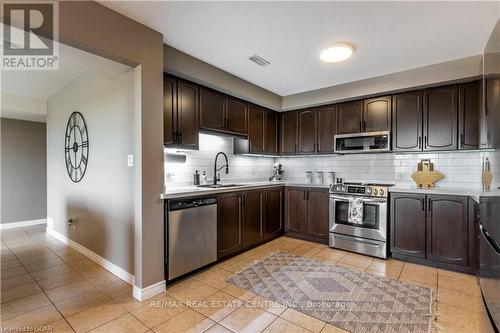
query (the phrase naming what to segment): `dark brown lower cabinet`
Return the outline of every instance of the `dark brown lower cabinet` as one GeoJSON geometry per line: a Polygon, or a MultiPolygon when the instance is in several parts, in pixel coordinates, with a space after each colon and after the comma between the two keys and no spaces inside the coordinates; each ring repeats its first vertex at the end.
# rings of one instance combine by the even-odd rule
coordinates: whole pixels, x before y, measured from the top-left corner
{"type": "Polygon", "coordinates": [[[250,191],[244,193],[242,197],[243,199],[243,246],[245,247],[253,245],[258,243],[263,240],[263,197],[264,193],[260,190],[250,191]]]}
{"type": "Polygon", "coordinates": [[[283,234],[283,222],[282,218],[283,204],[283,187],[272,187],[274,188],[252,190],[246,191],[222,194],[217,196],[217,259],[223,259],[259,244],[266,240],[270,240],[283,234]]]}
{"type": "Polygon", "coordinates": [[[427,200],[427,258],[442,262],[464,266],[468,265],[468,197],[428,195],[427,200]]]}
{"type": "Polygon", "coordinates": [[[328,189],[319,188],[289,187],[286,191],[285,216],[286,224],[286,234],[290,236],[309,240],[324,243],[328,243],[329,218],[329,196],[328,189]]]}
{"type": "Polygon", "coordinates": [[[426,220],[425,195],[409,194],[391,194],[390,218],[391,238],[391,252],[422,258],[425,258],[426,248],[426,220]]]}
{"type": "Polygon", "coordinates": [[[264,225],[263,236],[265,240],[270,239],[280,235],[283,231],[283,188],[276,189],[270,189],[264,191],[264,225]]]}
{"type": "Polygon", "coordinates": [[[415,258],[419,262],[461,271],[474,272],[474,220],[470,218],[469,203],[469,198],[464,196],[434,195],[391,193],[391,221],[390,225],[391,243],[391,250],[393,257],[407,259],[415,258]]]}
{"type": "Polygon", "coordinates": [[[242,198],[241,193],[229,193],[227,194],[217,195],[217,258],[219,259],[230,255],[243,248],[243,244],[242,233],[243,229],[242,218],[242,198]]]}

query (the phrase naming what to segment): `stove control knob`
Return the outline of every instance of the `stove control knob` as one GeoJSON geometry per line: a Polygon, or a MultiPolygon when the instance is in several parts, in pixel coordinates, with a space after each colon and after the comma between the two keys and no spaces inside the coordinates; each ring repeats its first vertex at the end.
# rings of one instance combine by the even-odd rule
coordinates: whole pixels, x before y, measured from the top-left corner
{"type": "Polygon", "coordinates": [[[341,190],[344,191],[346,191],[346,187],[344,186],[342,186],[341,190]]]}
{"type": "Polygon", "coordinates": [[[384,190],[382,189],[381,188],[379,192],[381,197],[382,196],[384,195],[384,190]]]}
{"type": "Polygon", "coordinates": [[[336,186],[336,190],[339,191],[341,190],[341,186],[336,186]]]}
{"type": "Polygon", "coordinates": [[[372,189],[371,188],[367,188],[366,191],[367,194],[371,194],[372,193],[372,189]]]}
{"type": "Polygon", "coordinates": [[[373,193],[375,196],[378,195],[378,191],[375,187],[375,189],[373,189],[373,193]]]}

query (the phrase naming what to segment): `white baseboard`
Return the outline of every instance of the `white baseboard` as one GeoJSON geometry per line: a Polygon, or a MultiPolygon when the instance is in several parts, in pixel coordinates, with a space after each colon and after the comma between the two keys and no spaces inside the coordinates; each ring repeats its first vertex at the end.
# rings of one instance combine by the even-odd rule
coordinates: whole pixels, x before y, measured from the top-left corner
{"type": "Polygon", "coordinates": [[[0,230],[5,230],[15,228],[25,227],[37,225],[45,224],[47,223],[47,219],[39,219],[35,220],[32,220],[16,222],[8,223],[4,223],[0,224],[0,230]]]}
{"type": "Polygon", "coordinates": [[[47,234],[51,235],[63,243],[69,246],[83,255],[87,257],[107,270],[119,278],[128,283],[134,286],[134,293],[136,288],[134,285],[135,281],[135,277],[131,274],[125,270],[102,257],[81,245],[68,238],[64,235],[54,230],[53,221],[51,218],[47,218],[47,228],[46,230],[47,234]]]}
{"type": "Polygon", "coordinates": [[[143,301],[148,299],[158,294],[165,292],[166,288],[166,281],[164,280],[152,285],[142,289],[136,286],[133,287],[133,297],[139,301],[143,301]]]}

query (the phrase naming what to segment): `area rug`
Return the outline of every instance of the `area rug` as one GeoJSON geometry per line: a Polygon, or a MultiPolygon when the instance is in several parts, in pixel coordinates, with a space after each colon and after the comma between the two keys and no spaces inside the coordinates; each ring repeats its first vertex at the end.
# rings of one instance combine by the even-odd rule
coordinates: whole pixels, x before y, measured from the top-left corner
{"type": "Polygon", "coordinates": [[[227,282],[279,303],[348,331],[358,333],[374,332],[415,333],[426,333],[431,331],[432,307],[432,290],[412,284],[357,271],[351,269],[330,264],[317,260],[279,252],[269,256],[229,278],[227,282]]]}

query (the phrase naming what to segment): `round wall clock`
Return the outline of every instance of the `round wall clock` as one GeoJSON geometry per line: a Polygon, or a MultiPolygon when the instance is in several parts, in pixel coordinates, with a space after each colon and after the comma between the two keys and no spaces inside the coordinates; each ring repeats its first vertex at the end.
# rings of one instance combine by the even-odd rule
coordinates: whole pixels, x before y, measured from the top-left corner
{"type": "Polygon", "coordinates": [[[86,123],[83,115],[79,112],[73,112],[68,119],[65,136],[65,162],[67,171],[70,178],[73,182],[78,183],[84,177],[88,163],[89,145],[89,141],[86,123]]]}

